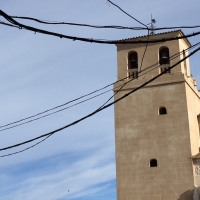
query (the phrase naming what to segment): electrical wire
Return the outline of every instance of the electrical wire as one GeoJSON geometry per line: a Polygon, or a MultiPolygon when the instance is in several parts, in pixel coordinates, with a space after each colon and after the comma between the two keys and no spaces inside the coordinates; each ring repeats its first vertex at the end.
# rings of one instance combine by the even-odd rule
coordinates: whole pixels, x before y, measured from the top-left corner
{"type": "Polygon", "coordinates": [[[141,72],[144,57],[148,46],[149,36],[149,27],[145,24],[138,20],[134,17],[129,14],[120,7],[114,3],[110,0],[107,1],[109,2],[120,10],[128,16],[130,17],[142,25],[145,26],[148,31],[148,33],[146,43],[145,49],[143,54],[141,62],[140,70],[141,72]]]}
{"type": "MultiPolygon", "coordinates": [[[[141,71],[142,66],[144,57],[147,49],[149,37],[149,30],[148,26],[137,19],[125,11],[119,6],[114,3],[110,0],[107,1],[116,7],[121,11],[131,18],[139,23],[144,26],[145,26],[148,31],[148,34],[146,43],[144,52],[142,58],[141,62],[140,71],[141,71]]],[[[107,101],[108,102],[121,90],[128,82],[126,83],[118,90],[113,94],[115,95],[113,95],[107,100],[105,104],[102,105],[106,105],[107,101]]]]}
{"type": "MultiPolygon", "coordinates": [[[[46,117],[57,113],[70,108],[82,103],[86,102],[87,101],[97,97],[111,91],[112,90],[114,89],[109,89],[111,90],[108,90],[99,94],[84,100],[67,107],[64,108],[57,111],[52,112],[48,114],[42,116],[19,124],[11,126],[6,128],[0,129],[0,132],[3,131],[11,129],[25,124],[30,123],[32,122],[46,117]]],[[[32,117],[29,117],[25,118],[21,120],[16,121],[9,124],[7,124],[3,126],[0,127],[5,127],[10,125],[13,124],[23,121],[27,119],[29,119],[32,117]]],[[[130,82],[128,81],[121,85],[114,88],[115,89],[119,87],[121,87],[118,91],[122,88],[128,83],[130,82]]],[[[107,103],[114,95],[107,101],[105,102],[107,103]]],[[[131,81],[134,79],[129,80],[131,81]]],[[[59,107],[61,106],[56,106],[59,107]]],[[[51,110],[53,109],[48,109],[51,110]]],[[[38,113],[37,116],[39,115],[38,113]]],[[[44,113],[43,111],[42,113],[44,113]]],[[[34,116],[36,116],[35,114],[34,116]]],[[[127,80],[127,77],[126,78],[127,80]]]]}
{"type": "MultiPolygon", "coordinates": [[[[121,87],[115,92],[114,90],[114,94],[101,106],[95,111],[98,111],[99,110],[109,102],[118,92],[120,92],[125,85],[134,80],[136,79],[133,78],[131,79],[120,86],[117,87],[121,87]]],[[[116,88],[112,89],[115,90],[115,89],[116,88]]]]}
{"type": "Polygon", "coordinates": [[[107,26],[96,25],[84,24],[78,23],[62,22],[57,22],[53,21],[47,22],[50,20],[42,20],[34,18],[29,17],[17,16],[9,16],[15,19],[25,19],[38,22],[39,23],[53,25],[65,25],[76,26],[80,26],[92,28],[99,28],[108,29],[106,28],[111,29],[120,29],[125,30],[123,29],[134,30],[146,30],[146,28],[140,27],[128,27],[117,25],[105,25],[107,26]]]}
{"type": "Polygon", "coordinates": [[[193,55],[200,50],[200,47],[198,47],[188,55],[186,56],[182,59],[177,62],[173,65],[171,66],[166,70],[165,70],[156,76],[152,78],[146,82],[142,84],[136,88],[127,93],[119,98],[108,104],[104,106],[100,109],[93,112],[71,123],[67,125],[55,130],[45,134],[43,134],[39,136],[14,145],[8,146],[0,149],[0,151],[4,151],[10,149],[26,144],[44,137],[51,136],[56,133],[60,131],[76,124],[86,119],[103,110],[118,102],[135,92],[144,87],[164,74],[168,71],[169,71],[182,62],[188,58],[193,55]]]}
{"type": "MultiPolygon", "coordinates": [[[[141,73],[147,70],[148,70],[153,67],[156,66],[156,67],[154,69],[160,66],[157,66],[159,63],[159,62],[156,63],[144,69],[139,73],[141,73]]],[[[183,52],[178,52],[173,55],[169,57],[171,58],[168,59],[172,60],[178,56],[183,54],[183,52]]],[[[184,51],[188,51],[199,45],[200,45],[200,42],[197,43],[186,49],[184,49],[184,51]]],[[[150,71],[146,72],[145,74],[149,72],[150,71]]]]}
{"type": "MultiPolygon", "coordinates": [[[[116,40],[118,41],[112,40],[92,39],[88,38],[78,37],[66,35],[60,34],[55,32],[51,32],[46,30],[36,28],[29,26],[27,26],[18,22],[11,18],[11,17],[1,10],[0,11],[0,15],[2,16],[6,19],[11,23],[18,27],[19,29],[23,29],[31,31],[35,33],[39,33],[47,35],[49,35],[61,38],[69,39],[75,41],[80,41],[92,43],[105,44],[135,44],[146,43],[146,40],[129,41],[123,40],[116,40]]],[[[170,38],[166,38],[155,40],[149,40],[148,43],[156,43],[160,42],[171,41],[186,38],[192,37],[200,34],[200,31],[198,31],[198,32],[186,35],[179,36],[170,38]]]]}
{"type": "Polygon", "coordinates": [[[6,25],[12,27],[18,28],[19,27],[11,24],[9,24],[4,22],[0,20],[0,24],[6,25]]]}
{"type": "MultiPolygon", "coordinates": [[[[123,29],[134,30],[145,30],[148,28],[140,27],[127,27],[119,25],[105,25],[107,26],[100,25],[96,25],[84,24],[78,23],[62,22],[47,20],[43,20],[30,17],[18,16],[9,16],[15,19],[21,19],[35,21],[39,23],[53,25],[63,25],[80,26],[94,28],[107,28],[120,29],[125,30],[123,29]]],[[[154,30],[174,29],[187,29],[200,28],[200,25],[195,25],[193,26],[184,26],[166,27],[154,28],[154,30]]]]}
{"type": "MultiPolygon", "coordinates": [[[[92,28],[104,28],[119,29],[126,30],[124,29],[133,30],[147,30],[147,28],[141,27],[131,27],[116,25],[112,25],[102,26],[98,25],[84,24],[77,23],[65,22],[52,21],[48,20],[43,20],[30,17],[16,16],[9,16],[15,19],[25,19],[38,22],[39,23],[53,25],[65,25],[76,26],[80,26],[92,28]]],[[[154,30],[175,29],[181,29],[200,28],[200,25],[195,25],[193,26],[180,26],[166,27],[154,28],[154,30]]]]}
{"type": "Polygon", "coordinates": [[[49,135],[45,137],[45,138],[31,146],[28,147],[22,150],[7,154],[0,156],[0,158],[5,157],[11,156],[16,154],[21,153],[34,147],[38,145],[43,142],[51,136],[52,135],[49,135]]]}
{"type": "MultiPolygon", "coordinates": [[[[148,26],[144,24],[131,15],[129,14],[120,7],[112,2],[113,1],[109,0],[107,1],[109,2],[116,7],[121,11],[131,18],[144,26],[145,26],[148,31],[148,34],[146,43],[144,52],[142,57],[140,71],[141,71],[142,66],[144,57],[147,49],[149,37],[149,30],[148,26]]],[[[128,82],[124,83],[124,85],[120,87],[120,89],[115,92],[114,90],[114,95],[111,96],[99,109],[100,109],[108,103],[118,92],[120,92],[123,87],[127,84],[133,80],[134,79],[130,79],[128,82]]]]}
{"type": "MultiPolygon", "coordinates": [[[[62,111],[68,109],[77,105],[85,102],[92,99],[104,94],[112,90],[116,90],[119,86],[121,88],[117,90],[117,94],[127,83],[135,79],[131,79],[123,84],[114,88],[101,93],[92,97],[91,97],[79,102],[64,108],[56,111],[31,120],[12,126],[9,125],[15,124],[20,122],[34,117],[45,113],[50,111],[68,104],[72,102],[80,99],[84,97],[94,93],[114,84],[120,81],[127,79],[127,77],[124,78],[119,80],[100,89],[94,91],[90,93],[75,99],[63,104],[50,109],[46,110],[35,115],[30,116],[25,118],[8,124],[1,126],[0,127],[0,128],[4,128],[2,129],[0,129],[0,131],[3,131],[17,127],[31,122],[34,121],[38,120],[62,111]],[[2,127],[6,127],[9,126],[11,127],[5,128],[2,127]]],[[[138,76],[140,77],[161,66],[159,65],[158,67],[159,62],[156,63],[146,68],[142,71],[139,73],[140,75],[138,76]],[[148,69],[152,68],[153,66],[154,68],[146,72],[141,74],[140,73],[146,71],[146,69],[148,69]],[[157,67],[154,67],[155,66],[157,67]]],[[[174,59],[183,53],[184,52],[179,52],[169,57],[170,61],[174,59]]],[[[200,41],[192,46],[184,50],[187,51],[195,47],[200,44],[200,41]]],[[[115,94],[114,94],[102,105],[104,105],[113,98],[115,94]]],[[[102,107],[101,105],[100,109],[102,107]]],[[[97,111],[99,109],[98,107],[97,111]]]]}
{"type": "MultiPolygon", "coordinates": [[[[148,27],[144,24],[135,18],[133,17],[129,14],[123,10],[118,6],[109,0],[108,0],[110,3],[117,7],[123,12],[130,17],[135,20],[139,23],[143,25],[148,29],[148,27]]],[[[12,18],[18,18],[29,19],[37,21],[42,23],[46,23],[48,22],[43,22],[40,20],[38,20],[33,18],[23,17],[19,17],[16,16],[12,18]]],[[[29,117],[9,124],[2,126],[0,126],[0,128],[13,124],[18,122],[29,118],[29,117]]],[[[144,56],[146,51],[147,45],[146,46],[145,51],[143,55],[142,59],[143,61],[144,56]]],[[[41,114],[43,113],[39,113],[33,116],[30,116],[33,117],[41,114]]],[[[9,19],[10,23],[11,22],[13,21],[9,19]]],[[[142,67],[142,61],[141,63],[141,67],[142,67]]],[[[53,113],[59,112],[57,111],[53,113]]],[[[52,23],[55,24],[55,23],[56,22],[52,23]]],[[[141,69],[140,67],[140,72],[141,70],[141,69]]],[[[149,38],[149,33],[148,36],[149,38]]],[[[56,24],[58,24],[57,22],[56,24]]],[[[46,110],[45,112],[47,112],[46,110]]],[[[31,121],[33,121],[32,119],[31,121]]],[[[3,130],[5,130],[4,128],[3,130]]],[[[1,129],[0,131],[2,131],[1,129]]]]}
{"type": "MultiPolygon", "coordinates": [[[[45,137],[45,138],[38,142],[33,145],[30,146],[26,148],[19,151],[18,151],[11,153],[0,156],[0,158],[5,157],[11,156],[17,154],[21,153],[30,149],[38,145],[43,142],[51,136],[53,135],[51,134],[45,137]]],[[[122,85],[118,91],[116,92],[115,93],[112,97],[108,99],[105,103],[96,110],[97,111],[103,107],[105,105],[106,105],[107,102],[115,95],[129,82],[133,80],[134,79],[130,80],[122,85]]]]}
{"type": "Polygon", "coordinates": [[[200,25],[196,25],[192,26],[182,26],[168,27],[154,28],[154,30],[162,30],[169,29],[167,30],[172,29],[189,29],[200,28],[200,25]]]}
{"type": "Polygon", "coordinates": [[[141,62],[140,71],[141,73],[142,67],[142,66],[145,54],[147,50],[149,39],[149,35],[150,37],[149,32],[149,28],[148,30],[148,34],[145,48],[142,58],[141,62]]]}
{"type": "Polygon", "coordinates": [[[129,14],[120,7],[114,3],[110,0],[107,0],[107,1],[116,7],[128,16],[136,21],[147,28],[148,29],[149,29],[147,25],[145,24],[144,24],[129,14]]]}
{"type": "MultiPolygon", "coordinates": [[[[106,93],[111,91],[113,89],[109,89],[111,90],[108,90],[92,97],[88,98],[84,100],[69,106],[58,110],[42,116],[40,117],[38,117],[28,121],[15,125],[11,126],[6,128],[0,129],[0,132],[3,131],[11,129],[25,124],[30,123],[32,122],[46,117],[60,112],[75,106],[90,100],[95,98],[106,93]]],[[[28,118],[23,118],[25,119],[19,121],[23,121],[28,118]]],[[[11,124],[18,123],[16,122],[12,122],[14,123],[9,123],[11,124]]],[[[9,125],[3,125],[5,126],[1,126],[4,127],[9,125]]],[[[120,87],[119,85],[118,87],[120,87]]],[[[31,117],[27,117],[29,118],[31,117]]]]}
{"type": "MultiPolygon", "coordinates": [[[[19,120],[3,125],[0,126],[0,128],[6,127],[19,122],[35,117],[48,112],[64,106],[73,102],[81,99],[85,97],[93,94],[107,88],[108,87],[117,83],[118,82],[125,80],[127,77],[124,78],[119,80],[105,86],[101,88],[87,94],[79,97],[75,99],[69,101],[65,103],[54,107],[38,113],[34,115],[28,116],[30,117],[23,118],[19,120]]],[[[111,90],[109,90],[107,91],[100,94],[103,94],[107,92],[111,90]]],[[[73,105],[66,108],[69,108],[73,106],[77,104],[75,104],[73,105]]],[[[98,95],[97,95],[93,97],[91,97],[91,99],[97,96],[100,96],[98,95]]],[[[84,102],[83,100],[82,102],[84,102]]],[[[1,129],[0,131],[2,131],[1,129]]]]}
{"type": "MultiPolygon", "coordinates": [[[[54,133],[50,134],[44,139],[34,145],[32,145],[32,146],[25,149],[21,151],[10,154],[8,155],[11,155],[22,152],[31,148],[42,142],[52,135],[54,133]]],[[[96,112],[99,111],[98,112],[105,108],[105,106],[102,106],[105,105],[107,103],[103,104],[99,109],[96,110],[96,112]]],[[[144,54],[143,53],[143,57],[144,57],[146,50],[148,44],[146,40],[146,45],[147,43],[144,54]]],[[[120,89],[119,91],[118,89],[118,93],[121,89],[123,87],[124,87],[125,84],[127,84],[126,82],[120,89]]],[[[10,27],[10,25],[3,22],[0,22],[5,25],[9,25],[10,27]]],[[[147,41],[149,38],[149,32],[148,33],[148,38],[147,41]]],[[[110,3],[112,2],[108,0],[110,3]]],[[[112,98],[111,96],[110,100],[112,98]]],[[[142,63],[141,66],[142,68],[142,63]]],[[[14,27],[16,27],[15,25],[14,27]]],[[[132,81],[131,79],[130,81],[132,81]]],[[[0,157],[2,157],[1,155],[0,157]]],[[[149,28],[148,30],[149,31],[149,28]]],[[[141,69],[140,70],[141,72],[141,69]]]]}

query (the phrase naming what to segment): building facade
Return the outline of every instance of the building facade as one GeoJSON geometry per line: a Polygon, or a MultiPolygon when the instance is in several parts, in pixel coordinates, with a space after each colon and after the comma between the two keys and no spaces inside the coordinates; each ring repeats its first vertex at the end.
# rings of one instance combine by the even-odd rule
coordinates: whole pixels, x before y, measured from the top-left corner
{"type": "MultiPolygon", "coordinates": [[[[167,69],[189,54],[187,49],[191,47],[190,43],[185,37],[184,39],[155,43],[149,43],[141,68],[142,72],[139,74],[142,58],[146,44],[117,44],[118,74],[119,78],[128,77],[123,82],[119,82],[114,85],[115,96],[115,100],[146,82],[160,73],[164,71],[166,73],[144,87],[115,104],[115,131],[116,153],[117,193],[117,200],[191,200],[198,197],[198,191],[200,171],[199,136],[199,129],[198,116],[200,112],[200,95],[196,85],[196,80],[190,75],[190,69],[189,58],[179,64],[174,68],[170,70],[167,69]],[[123,83],[127,83],[120,90],[119,89],[123,83]]],[[[181,30],[158,34],[150,36],[150,40],[157,40],[165,38],[170,38],[184,35],[181,30]]],[[[147,35],[142,37],[126,39],[126,41],[130,41],[147,40],[147,35]]]]}

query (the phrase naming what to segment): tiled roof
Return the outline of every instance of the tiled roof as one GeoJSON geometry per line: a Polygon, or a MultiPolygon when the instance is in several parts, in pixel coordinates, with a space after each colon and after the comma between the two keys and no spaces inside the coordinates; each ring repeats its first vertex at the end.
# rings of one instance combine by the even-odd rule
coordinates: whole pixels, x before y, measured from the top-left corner
{"type": "MultiPolygon", "coordinates": [[[[171,33],[180,32],[184,37],[184,32],[183,34],[182,30],[178,29],[180,30],[169,31],[167,32],[163,32],[152,35],[149,35],[153,37],[154,36],[171,33]]],[[[139,36],[135,37],[122,39],[118,40],[116,40],[116,42],[130,40],[135,39],[139,39],[149,36],[147,35],[142,35],[144,36],[139,36]]],[[[187,38],[183,38],[189,43],[190,46],[191,44],[187,38]]]]}
{"type": "MultiPolygon", "coordinates": [[[[166,34],[167,33],[180,32],[184,35],[184,33],[180,30],[175,30],[173,31],[163,32],[152,35],[152,36],[166,34]]],[[[145,37],[149,36],[147,35],[142,35],[144,36],[140,36],[129,38],[118,40],[115,41],[120,41],[133,39],[145,37]]]]}

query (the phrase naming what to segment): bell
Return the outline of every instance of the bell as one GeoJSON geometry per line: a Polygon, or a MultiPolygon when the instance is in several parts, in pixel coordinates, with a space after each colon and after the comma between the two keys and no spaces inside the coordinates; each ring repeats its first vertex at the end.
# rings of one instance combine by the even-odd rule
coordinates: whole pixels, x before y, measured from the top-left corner
{"type": "Polygon", "coordinates": [[[135,62],[136,61],[135,57],[132,56],[130,59],[131,62],[135,62]]]}
{"type": "Polygon", "coordinates": [[[166,52],[163,52],[161,58],[161,59],[166,60],[164,59],[168,59],[168,57],[166,52]]]}

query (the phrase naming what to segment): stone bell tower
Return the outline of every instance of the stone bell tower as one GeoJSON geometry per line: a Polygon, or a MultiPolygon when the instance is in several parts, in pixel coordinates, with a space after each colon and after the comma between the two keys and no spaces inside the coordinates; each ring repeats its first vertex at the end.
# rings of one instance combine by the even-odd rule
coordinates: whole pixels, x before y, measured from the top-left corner
{"type": "MultiPolygon", "coordinates": [[[[198,199],[198,186],[200,186],[200,157],[199,150],[200,96],[196,86],[196,82],[190,73],[189,58],[171,70],[166,70],[184,57],[188,55],[187,49],[191,46],[190,42],[185,38],[178,40],[155,43],[149,43],[144,59],[142,67],[143,72],[138,74],[145,47],[145,44],[117,44],[118,70],[118,78],[128,77],[124,82],[129,82],[116,94],[115,99],[117,99],[144,83],[165,70],[166,71],[166,73],[141,89],[115,104],[115,130],[116,152],[117,192],[117,200],[189,200],[198,199]]],[[[170,38],[184,35],[181,30],[158,34],[150,36],[150,40],[154,40],[166,38],[170,38]]],[[[126,39],[130,41],[146,40],[147,36],[126,39]]],[[[114,91],[117,91],[122,82],[117,82],[114,87],[114,91]]]]}

